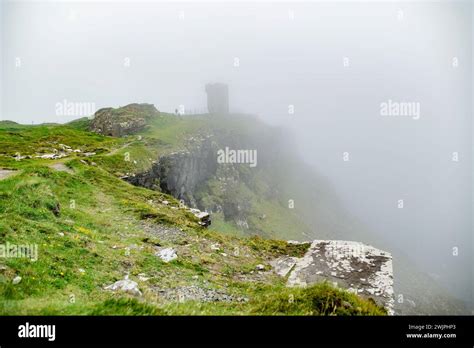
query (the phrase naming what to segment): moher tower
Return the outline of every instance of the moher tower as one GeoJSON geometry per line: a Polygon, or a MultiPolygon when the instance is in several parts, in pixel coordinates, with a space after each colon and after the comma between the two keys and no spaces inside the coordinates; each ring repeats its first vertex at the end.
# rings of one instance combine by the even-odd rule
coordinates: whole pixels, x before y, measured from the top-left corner
{"type": "Polygon", "coordinates": [[[228,87],[226,84],[218,83],[211,84],[206,84],[205,88],[207,95],[207,102],[208,112],[211,114],[227,114],[229,111],[228,87]]]}

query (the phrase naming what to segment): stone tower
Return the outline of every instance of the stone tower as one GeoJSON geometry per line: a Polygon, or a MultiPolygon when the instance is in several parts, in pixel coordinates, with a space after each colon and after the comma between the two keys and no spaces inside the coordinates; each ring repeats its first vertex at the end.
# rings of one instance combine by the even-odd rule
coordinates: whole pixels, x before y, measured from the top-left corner
{"type": "Polygon", "coordinates": [[[227,114],[229,111],[228,87],[226,84],[218,83],[212,84],[207,84],[205,88],[207,95],[207,102],[208,112],[212,114],[227,114]]]}

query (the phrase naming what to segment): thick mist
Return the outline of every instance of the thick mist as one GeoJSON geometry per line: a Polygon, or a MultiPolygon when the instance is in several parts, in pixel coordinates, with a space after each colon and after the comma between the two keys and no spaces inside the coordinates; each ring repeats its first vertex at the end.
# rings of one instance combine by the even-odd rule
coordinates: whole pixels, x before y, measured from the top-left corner
{"type": "Polygon", "coordinates": [[[394,257],[406,257],[455,296],[472,302],[473,276],[472,202],[473,20],[473,5],[469,2],[321,2],[283,3],[246,2],[241,4],[144,2],[25,2],[1,2],[1,118],[23,123],[66,122],[92,113],[77,109],[72,113],[60,111],[57,106],[84,102],[92,109],[138,102],[154,103],[159,110],[173,112],[177,109],[186,113],[203,112],[206,107],[204,85],[209,82],[223,82],[229,84],[231,111],[258,114],[266,122],[285,127],[294,138],[301,158],[329,180],[347,210],[367,226],[373,237],[366,241],[393,253],[394,257]]]}

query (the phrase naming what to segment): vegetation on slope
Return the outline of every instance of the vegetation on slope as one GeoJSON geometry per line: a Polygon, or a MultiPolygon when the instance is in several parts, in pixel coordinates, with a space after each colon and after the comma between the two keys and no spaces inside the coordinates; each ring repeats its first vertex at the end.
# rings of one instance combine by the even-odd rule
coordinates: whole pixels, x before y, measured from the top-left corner
{"type": "Polygon", "coordinates": [[[34,261],[26,258],[0,258],[0,315],[32,314],[153,315],[195,314],[306,315],[380,315],[386,312],[371,302],[323,283],[304,289],[285,288],[285,280],[270,272],[268,262],[281,255],[301,256],[306,247],[256,237],[240,238],[201,228],[194,217],[172,197],[162,193],[130,185],[119,178],[122,173],[137,172],[149,167],[158,154],[184,145],[175,134],[189,134],[204,126],[202,121],[190,122],[169,115],[157,120],[157,125],[143,134],[120,138],[105,137],[85,131],[86,119],[65,125],[25,126],[8,123],[0,124],[0,168],[17,171],[16,175],[0,180],[0,245],[38,245],[38,259],[34,261]],[[175,292],[195,287],[227,295],[233,300],[208,302],[199,299],[182,302],[175,292]],[[143,296],[137,297],[119,292],[108,291],[103,288],[127,275],[138,284],[143,296]],[[34,158],[35,154],[56,151],[61,143],[80,150],[58,160],[34,158]],[[167,263],[155,255],[157,248],[173,247],[179,258],[167,263]],[[11,156],[19,154],[33,157],[17,160],[11,156]],[[256,265],[265,265],[265,271],[256,271],[256,265]],[[86,152],[97,153],[85,157],[86,152]]]}

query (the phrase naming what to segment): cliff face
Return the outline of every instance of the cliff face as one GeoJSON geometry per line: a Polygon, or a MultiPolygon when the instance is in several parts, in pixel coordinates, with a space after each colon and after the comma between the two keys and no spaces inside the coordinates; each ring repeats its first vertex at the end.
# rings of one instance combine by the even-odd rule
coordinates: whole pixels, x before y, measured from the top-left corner
{"type": "Polygon", "coordinates": [[[173,196],[189,205],[194,207],[198,205],[196,200],[195,193],[199,187],[216,174],[217,170],[217,146],[211,135],[203,138],[196,140],[189,146],[188,150],[175,152],[162,156],[153,164],[151,169],[145,173],[141,173],[127,179],[132,184],[152,189],[158,189],[173,196]]]}

